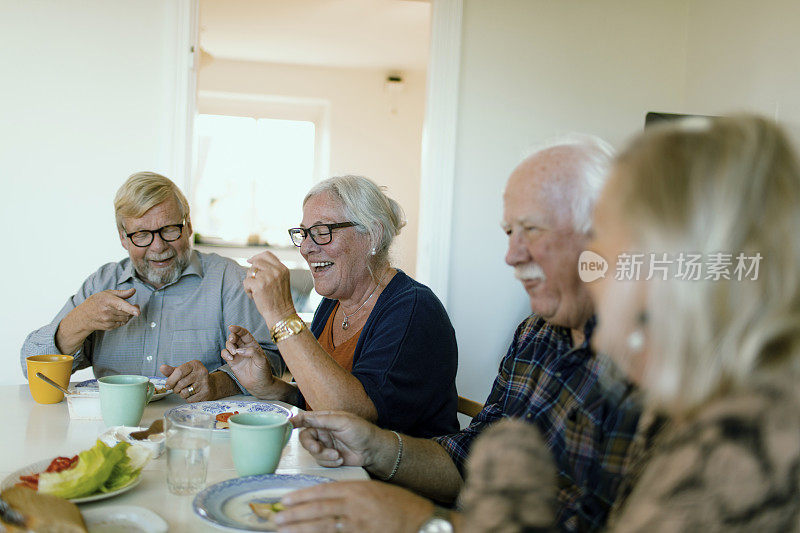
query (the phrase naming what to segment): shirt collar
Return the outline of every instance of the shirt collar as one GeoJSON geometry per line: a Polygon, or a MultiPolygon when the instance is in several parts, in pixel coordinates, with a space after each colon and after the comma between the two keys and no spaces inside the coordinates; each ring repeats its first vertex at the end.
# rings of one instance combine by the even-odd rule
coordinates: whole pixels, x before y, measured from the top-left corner
{"type": "Polygon", "coordinates": [[[189,275],[196,275],[201,278],[203,277],[203,273],[202,262],[200,258],[199,254],[196,250],[192,250],[189,264],[180,276],[183,277],[189,275]]]}
{"type": "MultiPolygon", "coordinates": [[[[203,273],[202,261],[197,250],[193,250],[192,249],[189,264],[180,275],[179,280],[185,276],[190,275],[196,275],[201,278],[203,277],[204,271],[203,273]]],[[[119,282],[121,283],[129,281],[133,279],[139,279],[133,266],[133,261],[129,257],[123,260],[122,271],[120,275],[119,282]]]]}
{"type": "Polygon", "coordinates": [[[572,344],[572,338],[570,329],[562,326],[558,326],[550,325],[558,338],[559,343],[564,343],[568,349],[563,351],[576,350],[587,350],[592,351],[590,347],[591,337],[595,328],[597,320],[595,315],[592,315],[587,321],[583,327],[584,339],[580,345],[574,346],[572,344]]]}

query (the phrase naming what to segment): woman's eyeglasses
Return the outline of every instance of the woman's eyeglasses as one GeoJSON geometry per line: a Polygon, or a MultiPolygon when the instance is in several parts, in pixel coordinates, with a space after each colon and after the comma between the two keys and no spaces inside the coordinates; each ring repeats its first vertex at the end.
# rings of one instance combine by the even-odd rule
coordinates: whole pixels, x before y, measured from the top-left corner
{"type": "Polygon", "coordinates": [[[295,246],[300,247],[307,236],[311,237],[312,241],[318,245],[324,245],[329,244],[332,240],[332,230],[347,227],[357,226],[359,224],[352,222],[344,222],[332,224],[317,224],[307,228],[298,227],[289,229],[288,232],[295,246]]]}

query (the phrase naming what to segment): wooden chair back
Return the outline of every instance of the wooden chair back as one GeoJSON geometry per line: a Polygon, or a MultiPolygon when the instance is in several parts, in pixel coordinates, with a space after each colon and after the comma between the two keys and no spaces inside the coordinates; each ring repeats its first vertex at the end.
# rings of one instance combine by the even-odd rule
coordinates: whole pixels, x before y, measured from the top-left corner
{"type": "Polygon", "coordinates": [[[458,412],[472,418],[474,417],[483,409],[484,405],[464,397],[460,396],[458,398],[458,412]]]}

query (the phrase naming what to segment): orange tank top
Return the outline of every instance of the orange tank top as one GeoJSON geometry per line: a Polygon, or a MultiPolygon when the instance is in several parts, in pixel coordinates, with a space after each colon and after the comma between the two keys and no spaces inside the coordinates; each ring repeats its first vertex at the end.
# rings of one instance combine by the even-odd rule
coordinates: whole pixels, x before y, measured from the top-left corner
{"type": "Polygon", "coordinates": [[[333,337],[334,317],[339,306],[337,303],[328,319],[319,339],[320,344],[331,357],[341,366],[349,372],[352,372],[354,353],[362,330],[360,330],[351,337],[338,346],[334,345],[333,337]]]}

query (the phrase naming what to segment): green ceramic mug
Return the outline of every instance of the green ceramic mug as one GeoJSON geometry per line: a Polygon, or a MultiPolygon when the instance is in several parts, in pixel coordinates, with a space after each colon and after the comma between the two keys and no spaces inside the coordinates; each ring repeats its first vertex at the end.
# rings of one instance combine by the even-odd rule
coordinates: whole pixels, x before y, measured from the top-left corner
{"type": "Polygon", "coordinates": [[[229,418],[231,437],[231,447],[234,465],[239,476],[270,474],[274,473],[280,460],[282,451],[288,442],[293,428],[287,416],[278,413],[258,412],[235,414],[229,418]]]}
{"type": "Polygon", "coordinates": [[[108,426],[138,426],[141,420],[145,406],[152,398],[155,391],[155,387],[146,376],[132,375],[106,376],[98,379],[101,412],[104,423],[108,426]]]}

